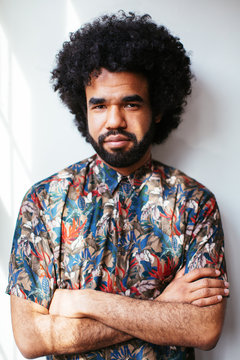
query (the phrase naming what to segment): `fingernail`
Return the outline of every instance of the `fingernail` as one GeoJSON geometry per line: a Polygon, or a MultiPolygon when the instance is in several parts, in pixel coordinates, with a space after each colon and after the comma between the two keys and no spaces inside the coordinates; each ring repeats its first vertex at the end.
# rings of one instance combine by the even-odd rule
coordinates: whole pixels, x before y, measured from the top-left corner
{"type": "Polygon", "coordinates": [[[229,289],[224,289],[224,293],[227,294],[229,294],[229,289]]]}
{"type": "Polygon", "coordinates": [[[220,295],[217,296],[217,297],[219,301],[222,300],[222,296],[220,295]]]}
{"type": "Polygon", "coordinates": [[[215,271],[217,276],[219,276],[221,272],[218,270],[215,271]]]}
{"type": "Polygon", "coordinates": [[[224,283],[225,287],[229,287],[229,282],[225,281],[224,283]]]}

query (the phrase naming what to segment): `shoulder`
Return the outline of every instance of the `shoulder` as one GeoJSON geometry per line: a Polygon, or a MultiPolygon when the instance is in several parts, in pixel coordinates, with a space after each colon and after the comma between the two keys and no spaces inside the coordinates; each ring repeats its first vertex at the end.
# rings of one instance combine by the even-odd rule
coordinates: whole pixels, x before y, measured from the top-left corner
{"type": "Polygon", "coordinates": [[[67,195],[70,186],[78,179],[82,179],[83,182],[89,166],[93,161],[93,157],[92,157],[71,165],[60,171],[38,182],[32,186],[26,194],[24,200],[34,202],[41,209],[46,207],[49,203],[57,200],[58,199],[64,200],[67,195]]]}
{"type": "Polygon", "coordinates": [[[182,171],[171,166],[169,166],[158,161],[154,160],[153,163],[153,172],[155,175],[160,177],[163,188],[166,192],[174,192],[179,194],[177,195],[182,195],[186,198],[193,198],[198,201],[204,199],[215,198],[214,194],[205,186],[195,179],[191,177],[182,171]]]}

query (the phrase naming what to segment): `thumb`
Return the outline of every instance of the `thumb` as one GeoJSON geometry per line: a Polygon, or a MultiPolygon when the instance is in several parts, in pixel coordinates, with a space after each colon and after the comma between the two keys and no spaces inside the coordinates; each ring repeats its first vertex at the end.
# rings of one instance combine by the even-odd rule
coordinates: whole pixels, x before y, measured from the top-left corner
{"type": "Polygon", "coordinates": [[[175,276],[175,279],[182,278],[180,277],[184,276],[185,270],[185,266],[177,272],[175,276]]]}

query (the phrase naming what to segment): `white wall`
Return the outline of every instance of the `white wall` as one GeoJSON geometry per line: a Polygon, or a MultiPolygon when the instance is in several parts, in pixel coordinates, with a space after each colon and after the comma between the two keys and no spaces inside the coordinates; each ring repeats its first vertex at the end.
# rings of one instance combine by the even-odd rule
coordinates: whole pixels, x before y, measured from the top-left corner
{"type": "Polygon", "coordinates": [[[221,210],[226,239],[226,253],[231,289],[224,328],[220,342],[215,349],[207,353],[197,351],[197,359],[219,360],[238,359],[240,328],[239,301],[240,295],[238,257],[240,251],[238,222],[239,200],[238,190],[240,173],[239,158],[240,153],[239,136],[240,128],[238,112],[240,75],[239,64],[240,2],[236,0],[131,0],[92,0],[87,2],[79,0],[0,0],[0,130],[1,168],[0,191],[1,196],[0,285],[1,294],[0,335],[0,360],[22,359],[15,347],[11,332],[9,309],[9,297],[3,293],[7,283],[7,267],[14,225],[21,199],[31,184],[74,162],[93,154],[92,148],[83,141],[72,123],[70,115],[53,92],[49,83],[49,73],[54,63],[54,57],[70,31],[74,31],[83,23],[102,13],[115,11],[121,9],[150,13],[156,21],[164,24],[180,37],[186,48],[192,52],[192,65],[197,79],[194,84],[193,93],[182,124],[164,145],[154,149],[155,158],[181,169],[205,184],[216,194],[221,210]]]}

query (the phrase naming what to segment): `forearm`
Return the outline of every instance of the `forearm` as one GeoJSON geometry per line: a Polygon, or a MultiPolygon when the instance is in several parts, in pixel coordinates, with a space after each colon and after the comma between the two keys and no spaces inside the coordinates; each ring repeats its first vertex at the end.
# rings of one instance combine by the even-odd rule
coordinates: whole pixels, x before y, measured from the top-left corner
{"type": "MultiPolygon", "coordinates": [[[[125,334],[120,331],[116,330],[94,320],[85,318],[79,319],[72,319],[48,315],[50,319],[42,318],[39,322],[39,327],[44,328],[51,329],[48,335],[49,343],[45,343],[42,349],[42,345],[45,341],[45,333],[42,339],[42,344],[39,344],[38,355],[45,355],[52,354],[57,355],[66,354],[81,353],[99,349],[128,340],[132,337],[125,334]]],[[[39,332],[37,338],[39,342],[39,332]]],[[[39,328],[35,330],[41,330],[39,328]]],[[[34,344],[36,344],[35,340],[34,344]]]]}
{"type": "Polygon", "coordinates": [[[16,342],[24,356],[28,358],[33,358],[46,355],[53,354],[57,355],[79,353],[95,350],[129,340],[131,336],[110,327],[93,319],[83,318],[77,319],[58,316],[50,315],[47,310],[28,301],[12,296],[12,303],[17,302],[19,311],[15,311],[12,317],[14,333],[16,342]],[[33,306],[35,311],[28,311],[33,306]],[[36,307],[40,312],[36,311],[36,307]]]}
{"type": "Polygon", "coordinates": [[[68,290],[56,290],[50,308],[50,313],[52,314],[75,318],[87,317],[100,322],[115,329],[129,334],[135,338],[139,338],[146,341],[160,345],[174,345],[196,347],[203,349],[209,349],[215,345],[220,334],[223,322],[225,302],[222,297],[229,295],[228,283],[215,278],[219,276],[219,271],[209,268],[201,268],[184,275],[184,269],[182,269],[159,297],[154,300],[141,300],[133,299],[128,297],[89,289],[72,291],[68,290]]]}
{"type": "Polygon", "coordinates": [[[207,350],[215,345],[219,337],[223,321],[224,308],[224,303],[201,308],[190,304],[174,303],[169,303],[157,301],[148,301],[138,300],[116,295],[97,292],[88,305],[84,310],[89,317],[121,331],[123,331],[137,338],[160,345],[174,345],[196,347],[207,350]]]}

